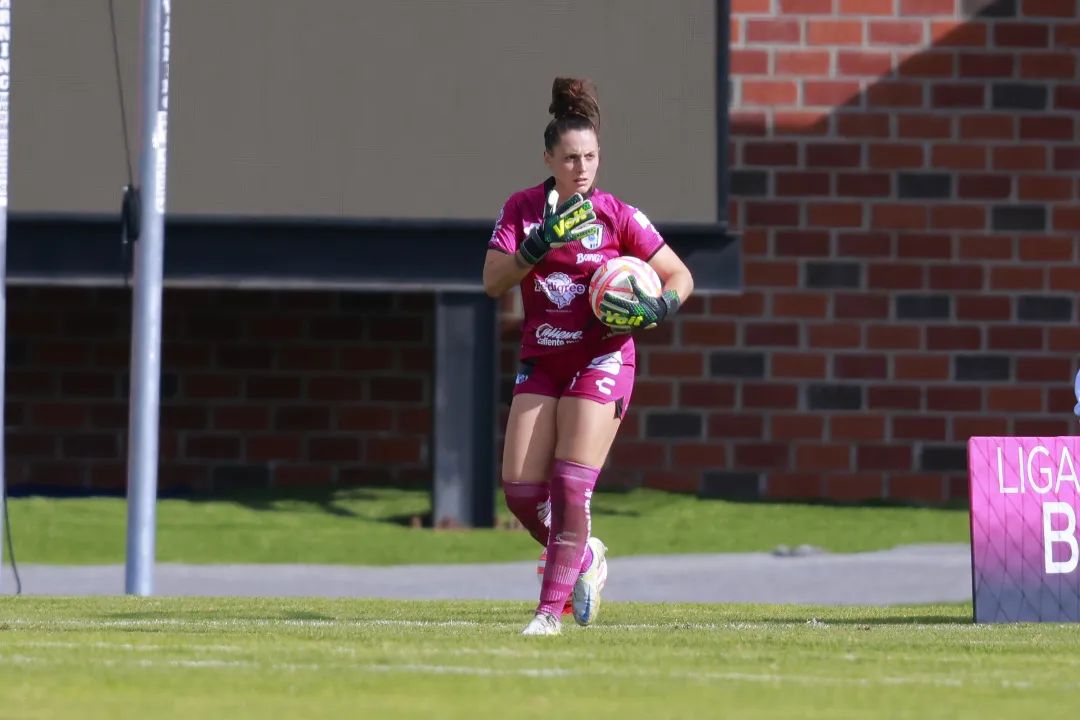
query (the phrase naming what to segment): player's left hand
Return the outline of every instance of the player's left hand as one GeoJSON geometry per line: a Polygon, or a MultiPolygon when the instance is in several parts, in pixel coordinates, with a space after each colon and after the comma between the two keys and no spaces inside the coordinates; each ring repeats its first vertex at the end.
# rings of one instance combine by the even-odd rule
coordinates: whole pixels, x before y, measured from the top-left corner
{"type": "Polygon", "coordinates": [[[607,292],[601,302],[602,309],[625,318],[626,322],[618,325],[633,328],[652,329],[677,311],[680,303],[677,293],[673,290],[668,290],[657,296],[651,296],[640,289],[635,277],[631,275],[629,280],[635,299],[629,300],[607,292]]]}

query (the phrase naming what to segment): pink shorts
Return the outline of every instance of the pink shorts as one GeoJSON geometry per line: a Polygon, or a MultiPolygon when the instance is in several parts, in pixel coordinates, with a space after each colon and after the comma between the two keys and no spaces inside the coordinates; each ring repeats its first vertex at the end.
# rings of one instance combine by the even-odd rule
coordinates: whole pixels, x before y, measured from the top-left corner
{"type": "Polygon", "coordinates": [[[633,363],[625,364],[622,351],[617,350],[585,361],[561,354],[556,354],[521,360],[515,382],[513,394],[533,394],[558,398],[565,397],[583,398],[602,404],[615,402],[615,417],[622,418],[629,407],[635,376],[635,367],[633,363]]]}

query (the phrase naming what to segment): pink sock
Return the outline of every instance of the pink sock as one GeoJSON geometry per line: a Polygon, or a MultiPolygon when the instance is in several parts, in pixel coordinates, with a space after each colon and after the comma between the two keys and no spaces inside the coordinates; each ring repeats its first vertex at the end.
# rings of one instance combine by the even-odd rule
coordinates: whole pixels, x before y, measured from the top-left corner
{"type": "Polygon", "coordinates": [[[514,515],[529,532],[545,548],[548,542],[550,518],[549,491],[548,483],[512,483],[504,482],[503,487],[507,505],[514,515]]]}
{"type": "Polygon", "coordinates": [[[583,566],[591,527],[589,508],[592,492],[601,469],[568,461],[555,459],[553,466],[550,488],[551,496],[551,527],[547,548],[547,556],[539,603],[537,610],[559,616],[583,566]]]}

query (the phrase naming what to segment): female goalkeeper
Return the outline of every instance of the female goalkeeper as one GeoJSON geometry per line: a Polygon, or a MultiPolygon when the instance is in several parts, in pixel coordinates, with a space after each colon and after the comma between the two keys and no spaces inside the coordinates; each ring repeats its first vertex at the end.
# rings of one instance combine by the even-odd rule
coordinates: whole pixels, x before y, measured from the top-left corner
{"type": "Polygon", "coordinates": [[[553,115],[544,132],[544,161],[552,175],[543,183],[515,193],[505,202],[488,245],[482,277],[487,294],[497,298],[519,283],[525,313],[519,367],[505,438],[501,480],[509,509],[547,551],[539,605],[524,635],[549,635],[561,632],[561,615],[569,601],[577,624],[587,625],[595,618],[607,573],[604,544],[591,536],[589,498],[630,401],[635,371],[635,343],[625,327],[652,328],[670,318],[693,290],[691,273],[642,212],[594,186],[600,158],[598,139],[599,109],[593,84],[583,79],[555,78],[549,112],[553,115]],[[628,254],[648,262],[662,279],[663,293],[655,298],[636,289],[636,302],[608,294],[602,303],[610,322],[601,323],[590,309],[587,292],[591,276],[607,259],[628,254]]]}

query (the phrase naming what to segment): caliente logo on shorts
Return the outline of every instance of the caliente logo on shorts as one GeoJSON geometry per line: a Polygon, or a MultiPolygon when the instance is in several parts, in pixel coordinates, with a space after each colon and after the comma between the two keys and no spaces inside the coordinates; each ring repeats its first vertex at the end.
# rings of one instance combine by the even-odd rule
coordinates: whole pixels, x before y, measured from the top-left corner
{"type": "Polygon", "coordinates": [[[537,343],[542,346],[555,347],[559,347],[578,342],[583,338],[583,330],[570,331],[545,323],[536,328],[535,335],[537,343]]]}
{"type": "Polygon", "coordinates": [[[545,278],[536,277],[535,282],[535,290],[544,293],[551,302],[561,309],[570,305],[576,296],[584,294],[587,289],[584,284],[573,282],[569,276],[561,272],[557,272],[549,275],[545,278]]]}

